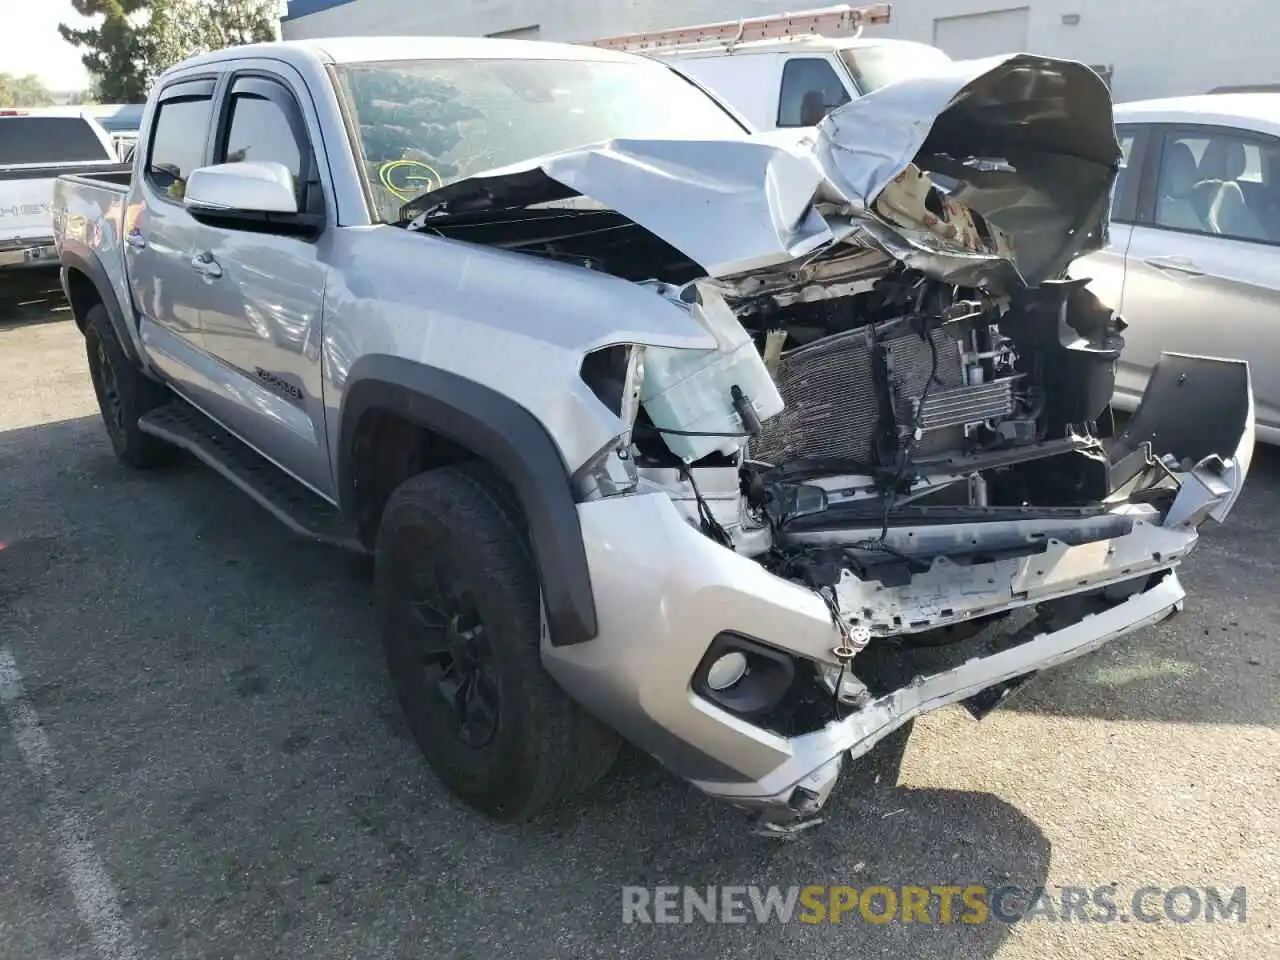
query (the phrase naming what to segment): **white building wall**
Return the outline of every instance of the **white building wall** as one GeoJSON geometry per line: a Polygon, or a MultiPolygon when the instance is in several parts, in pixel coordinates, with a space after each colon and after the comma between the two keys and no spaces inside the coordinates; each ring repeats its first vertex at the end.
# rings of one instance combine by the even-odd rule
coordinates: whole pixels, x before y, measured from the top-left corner
{"type": "MultiPolygon", "coordinates": [[[[982,46],[1010,43],[1025,30],[1024,50],[1114,67],[1113,90],[1117,100],[1200,93],[1219,85],[1280,82],[1280,63],[1275,50],[1280,34],[1280,3],[1275,0],[1229,0],[1210,7],[1190,0],[956,0],[898,0],[893,5],[893,23],[878,33],[940,45],[955,57],[1000,52],[982,46]],[[1000,12],[985,29],[959,18],[1000,12]]],[[[537,27],[537,37],[544,40],[576,40],[773,13],[827,4],[825,0],[687,0],[679,6],[663,0],[413,0],[353,0],[340,6],[283,22],[285,38],[387,34],[488,35],[537,27]]]]}

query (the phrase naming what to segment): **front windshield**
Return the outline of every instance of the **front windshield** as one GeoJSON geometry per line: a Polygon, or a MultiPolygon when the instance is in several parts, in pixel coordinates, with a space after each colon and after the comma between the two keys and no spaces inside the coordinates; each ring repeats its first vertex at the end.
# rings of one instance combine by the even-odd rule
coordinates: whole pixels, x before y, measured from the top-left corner
{"type": "Polygon", "coordinates": [[[396,221],[403,204],[427,191],[481,172],[608,139],[712,139],[741,137],[746,133],[735,119],[698,88],[661,63],[496,59],[377,62],[339,65],[334,70],[360,135],[357,149],[369,179],[379,220],[396,221]]]}
{"type": "Polygon", "coordinates": [[[845,48],[839,54],[852,74],[860,92],[865,95],[890,83],[926,74],[952,61],[947,54],[938,48],[920,43],[897,42],[845,48]]]}

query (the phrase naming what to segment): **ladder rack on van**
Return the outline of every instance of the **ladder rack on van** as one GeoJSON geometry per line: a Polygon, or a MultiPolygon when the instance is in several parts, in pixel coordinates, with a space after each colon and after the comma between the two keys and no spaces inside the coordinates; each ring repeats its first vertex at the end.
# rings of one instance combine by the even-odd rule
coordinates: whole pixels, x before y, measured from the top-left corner
{"type": "Polygon", "coordinates": [[[892,6],[889,2],[856,8],[847,4],[815,9],[651,32],[616,36],[587,41],[586,45],[634,53],[682,52],[691,47],[725,47],[729,53],[740,44],[764,40],[777,40],[808,36],[831,38],[857,37],[866,25],[882,25],[890,23],[892,6]]]}

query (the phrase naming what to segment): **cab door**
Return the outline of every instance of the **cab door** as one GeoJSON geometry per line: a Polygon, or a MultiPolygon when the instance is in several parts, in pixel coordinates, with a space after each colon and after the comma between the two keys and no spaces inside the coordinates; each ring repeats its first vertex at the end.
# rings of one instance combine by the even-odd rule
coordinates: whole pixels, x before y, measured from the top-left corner
{"type": "MultiPolygon", "coordinates": [[[[190,272],[201,291],[200,321],[205,348],[214,361],[203,406],[215,419],[322,496],[330,497],[334,490],[327,445],[321,378],[321,318],[328,271],[325,254],[331,231],[313,237],[275,229],[267,224],[232,227],[197,224],[194,232],[190,272]]],[[[266,161],[283,164],[293,176],[301,211],[321,213],[332,207],[319,171],[327,169],[319,127],[301,78],[279,63],[246,61],[230,74],[219,102],[212,149],[213,164],[266,161]]]]}
{"type": "Polygon", "coordinates": [[[198,390],[205,381],[200,318],[201,287],[191,265],[199,225],[183,206],[185,183],[191,172],[206,163],[211,127],[216,76],[175,79],[160,92],[154,106],[141,164],[136,169],[134,186],[124,223],[124,245],[131,296],[140,317],[140,334],[154,363],[182,391],[198,390]]]}

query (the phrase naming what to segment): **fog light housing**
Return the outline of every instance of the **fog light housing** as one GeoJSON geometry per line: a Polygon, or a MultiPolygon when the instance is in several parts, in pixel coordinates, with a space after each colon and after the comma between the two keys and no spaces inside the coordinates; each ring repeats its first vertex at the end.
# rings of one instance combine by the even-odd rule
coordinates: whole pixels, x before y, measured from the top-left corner
{"type": "Polygon", "coordinates": [[[727,631],[715,637],[693,674],[691,685],[695,693],[725,710],[740,716],[749,717],[768,713],[780,704],[795,678],[795,663],[791,656],[755,640],[727,631]]]}
{"type": "Polygon", "coordinates": [[[737,650],[728,652],[711,663],[708,669],[706,678],[707,686],[713,691],[719,692],[729,689],[737,683],[748,673],[748,661],[745,654],[737,650]]]}

